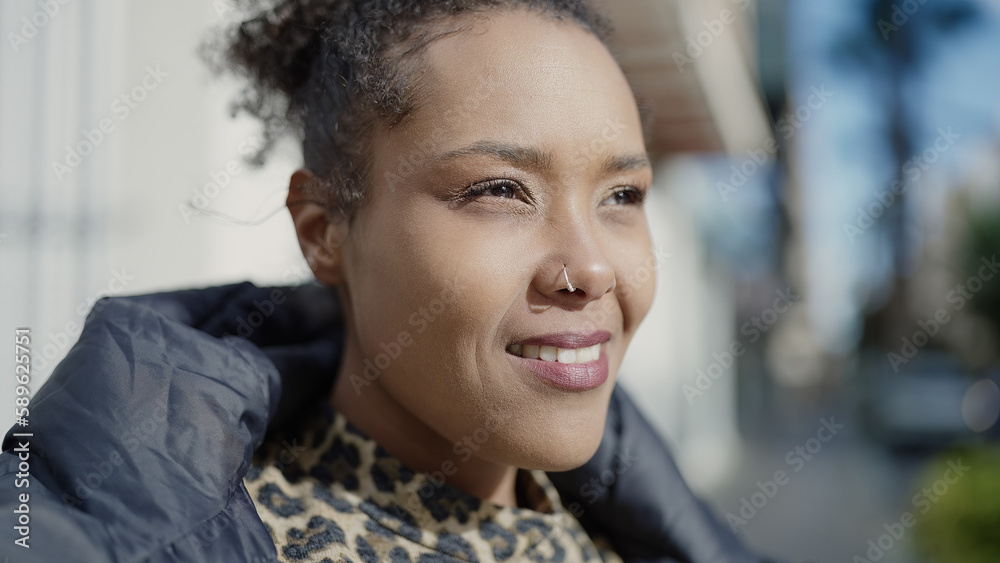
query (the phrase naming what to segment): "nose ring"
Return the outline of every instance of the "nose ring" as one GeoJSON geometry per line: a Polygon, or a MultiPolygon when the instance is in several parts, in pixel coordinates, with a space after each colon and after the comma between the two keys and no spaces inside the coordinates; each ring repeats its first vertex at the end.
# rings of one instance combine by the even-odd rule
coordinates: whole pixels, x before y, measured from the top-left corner
{"type": "Polygon", "coordinates": [[[576,289],[573,286],[570,281],[568,277],[568,273],[567,272],[565,264],[564,267],[564,275],[567,285],[567,289],[571,292],[575,292],[576,289]]]}

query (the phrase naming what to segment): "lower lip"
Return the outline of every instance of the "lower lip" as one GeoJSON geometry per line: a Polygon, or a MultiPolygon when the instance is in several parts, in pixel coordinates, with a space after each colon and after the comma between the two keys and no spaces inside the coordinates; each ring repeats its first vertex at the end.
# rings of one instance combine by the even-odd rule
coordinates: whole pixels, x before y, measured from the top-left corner
{"type": "Polygon", "coordinates": [[[600,354],[598,359],[590,362],[573,364],[543,361],[539,359],[530,359],[505,352],[509,356],[522,365],[529,371],[547,383],[564,390],[577,391],[584,391],[599,387],[608,379],[609,367],[604,343],[600,347],[600,354]]]}

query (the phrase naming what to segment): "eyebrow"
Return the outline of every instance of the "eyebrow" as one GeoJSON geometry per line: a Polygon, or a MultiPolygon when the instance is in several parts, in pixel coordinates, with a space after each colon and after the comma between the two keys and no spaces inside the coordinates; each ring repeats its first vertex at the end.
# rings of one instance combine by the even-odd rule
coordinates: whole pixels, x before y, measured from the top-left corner
{"type": "Polygon", "coordinates": [[[616,172],[638,170],[652,168],[651,160],[646,152],[634,154],[617,156],[609,156],[602,165],[602,172],[609,174],[616,172]]]}
{"type": "Polygon", "coordinates": [[[552,161],[552,156],[536,148],[520,146],[496,141],[482,140],[466,147],[450,151],[440,156],[436,160],[445,161],[466,156],[484,155],[494,157],[521,168],[540,169],[551,167],[552,161]]]}
{"type": "MultiPolygon", "coordinates": [[[[441,161],[446,161],[461,157],[482,155],[494,157],[521,168],[539,170],[552,167],[553,159],[552,155],[534,147],[521,146],[498,141],[482,140],[465,147],[453,150],[439,156],[434,160],[441,161]]],[[[624,171],[639,170],[647,168],[652,168],[651,161],[647,153],[641,153],[609,156],[602,164],[601,171],[606,174],[624,171]]]]}

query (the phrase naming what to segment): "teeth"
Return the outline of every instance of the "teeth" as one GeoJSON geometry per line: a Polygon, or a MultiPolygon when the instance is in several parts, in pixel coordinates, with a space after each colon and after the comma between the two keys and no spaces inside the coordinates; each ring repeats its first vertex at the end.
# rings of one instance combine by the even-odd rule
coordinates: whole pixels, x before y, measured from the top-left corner
{"type": "Polygon", "coordinates": [[[600,355],[600,344],[584,348],[572,349],[566,349],[550,346],[540,346],[513,344],[506,349],[509,353],[526,358],[559,363],[586,363],[598,359],[600,355]]]}
{"type": "Polygon", "coordinates": [[[556,358],[559,363],[575,363],[577,359],[577,350],[573,349],[566,349],[556,348],[556,358]]]}
{"type": "Polygon", "coordinates": [[[557,361],[557,359],[559,348],[550,346],[540,346],[538,354],[538,359],[545,361],[553,362],[557,361]]]}

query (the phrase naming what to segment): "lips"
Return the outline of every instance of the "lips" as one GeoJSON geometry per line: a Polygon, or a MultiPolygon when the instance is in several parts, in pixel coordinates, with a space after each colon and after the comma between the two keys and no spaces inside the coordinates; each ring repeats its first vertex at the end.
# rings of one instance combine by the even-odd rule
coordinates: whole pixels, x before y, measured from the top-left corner
{"type": "Polygon", "coordinates": [[[607,380],[609,372],[607,351],[604,343],[610,339],[611,333],[607,331],[595,331],[591,332],[556,333],[532,337],[510,345],[507,349],[508,356],[525,370],[552,386],[567,391],[585,391],[599,387],[607,380]],[[534,352],[549,352],[562,350],[572,355],[580,353],[586,354],[586,360],[579,361],[574,357],[572,363],[561,363],[558,357],[538,357],[547,355],[534,352]],[[522,356],[522,350],[530,351],[527,358],[522,356]]]}
{"type": "Polygon", "coordinates": [[[587,332],[577,332],[555,333],[535,336],[511,343],[514,344],[540,346],[549,346],[567,349],[585,348],[608,341],[612,336],[611,332],[604,330],[587,332]]]}

